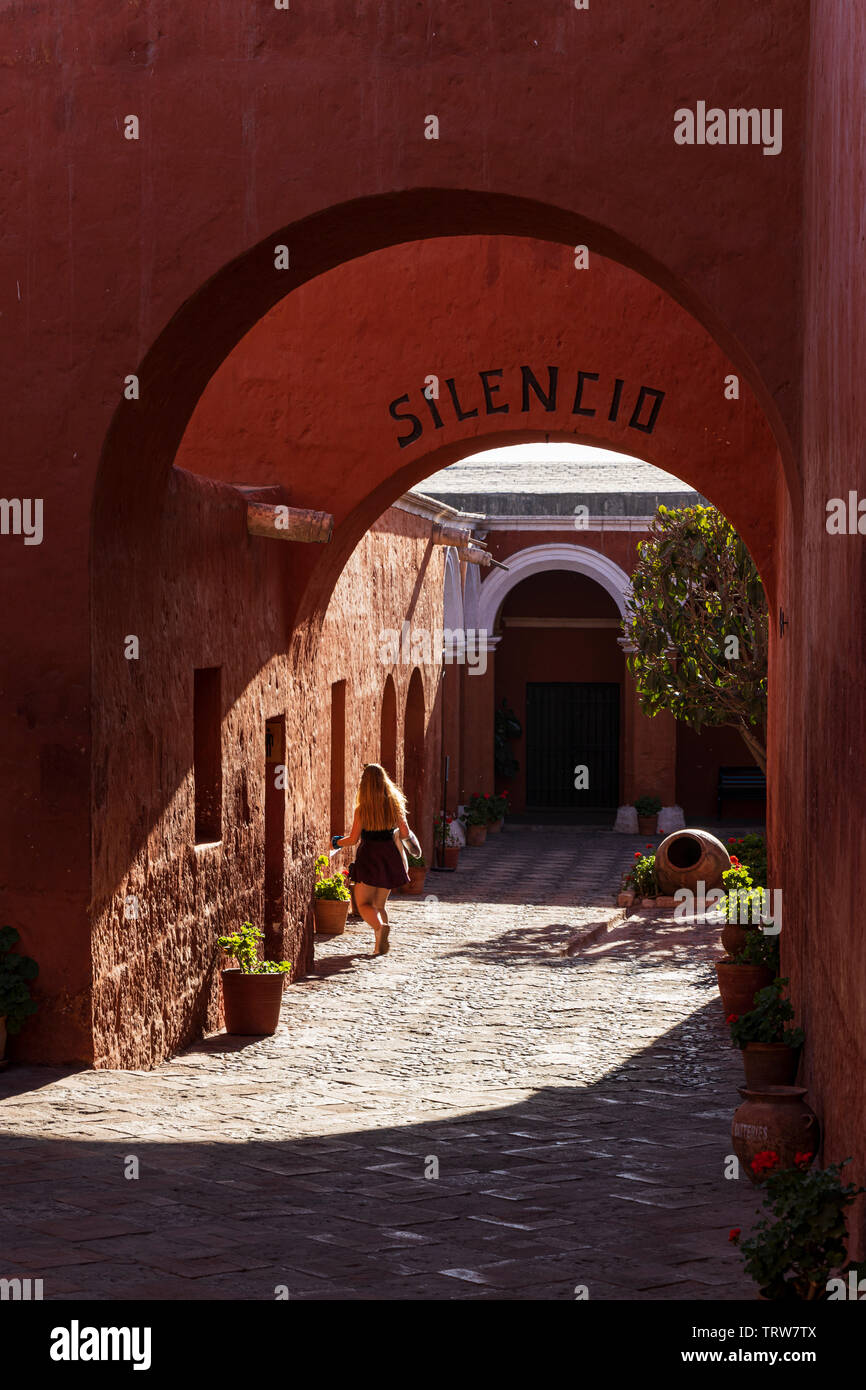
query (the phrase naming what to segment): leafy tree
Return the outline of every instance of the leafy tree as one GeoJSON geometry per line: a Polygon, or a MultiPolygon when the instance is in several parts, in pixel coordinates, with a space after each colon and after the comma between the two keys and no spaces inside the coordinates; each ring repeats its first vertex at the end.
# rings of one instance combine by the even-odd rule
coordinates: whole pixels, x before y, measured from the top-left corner
{"type": "Polygon", "coordinates": [[[666,710],[698,732],[704,726],[735,726],[756,763],[766,771],[765,725],[767,678],[767,608],[762,581],[743,541],[718,509],[699,505],[672,511],[661,505],[651,526],[649,539],[641,543],[623,625],[630,653],[628,661],[644,712],[651,716],[666,710]]]}

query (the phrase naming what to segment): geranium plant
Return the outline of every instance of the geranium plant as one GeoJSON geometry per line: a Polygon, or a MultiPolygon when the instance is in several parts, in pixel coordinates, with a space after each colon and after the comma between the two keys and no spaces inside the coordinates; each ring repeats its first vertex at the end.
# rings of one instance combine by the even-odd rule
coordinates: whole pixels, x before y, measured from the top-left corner
{"type": "Polygon", "coordinates": [[[488,825],[498,818],[494,811],[494,801],[489,793],[472,795],[465,804],[462,819],[467,826],[488,825]]]}
{"type": "Polygon", "coordinates": [[[662,808],[662,800],[656,796],[645,795],[637,799],[633,804],[639,818],[651,817],[658,814],[662,808]]]}
{"type": "Polygon", "coordinates": [[[459,845],[459,841],[452,831],[452,826],[456,817],[447,814],[443,817],[440,813],[434,822],[433,830],[435,844],[441,847],[454,847],[459,845]]]}
{"type": "Polygon", "coordinates": [[[316,874],[316,882],[314,888],[315,899],[350,901],[350,891],[347,884],[348,876],[348,870],[339,871],[333,875],[328,875],[329,861],[328,856],[323,854],[318,856],[315,862],[316,874]]]}
{"type": "Polygon", "coordinates": [[[780,963],[779,950],[779,936],[766,934],[760,929],[745,932],[745,944],[739,953],[733,957],[733,963],[739,965],[761,966],[771,970],[774,977],[778,976],[780,963]]]}
{"type": "Polygon", "coordinates": [[[30,982],[38,977],[39,969],[35,961],[14,951],[14,947],[20,939],[20,933],[9,925],[0,928],[0,1019],[5,1018],[7,1033],[18,1034],[25,1020],[37,1011],[38,1006],[31,997],[30,982]]]}
{"type": "Polygon", "coordinates": [[[497,795],[494,795],[491,799],[493,815],[493,821],[503,819],[510,811],[509,791],[507,789],[497,795]]]}
{"type": "Polygon", "coordinates": [[[766,1215],[759,1221],[749,1239],[741,1240],[739,1231],[732,1231],[729,1237],[743,1252],[746,1270],[766,1299],[795,1299],[808,1301],[827,1299],[830,1276],[847,1271],[845,1210],[866,1189],[841,1184],[841,1170],[850,1159],[823,1169],[808,1170],[814,1154],[797,1154],[793,1168],[781,1168],[778,1154],[770,1150],[756,1156],[752,1165],[766,1177],[762,1193],[766,1215]]]}
{"type": "Polygon", "coordinates": [[[218,937],[218,944],[225,954],[235,959],[241,972],[245,974],[263,974],[286,973],[292,968],[292,962],[263,960],[259,956],[259,944],[264,938],[263,931],[247,920],[234,934],[218,937]]]}
{"type": "Polygon", "coordinates": [[[635,861],[626,877],[626,883],[633,887],[637,896],[657,896],[657,887],[655,875],[655,854],[643,854],[639,851],[635,851],[635,861]]]}
{"type": "Polygon", "coordinates": [[[777,978],[772,984],[758,991],[754,997],[754,1008],[749,1012],[738,1017],[733,1015],[730,1029],[733,1046],[742,1049],[750,1043],[779,1044],[794,1048],[802,1047],[806,1036],[801,1028],[790,1026],[794,1016],[794,1007],[782,993],[788,982],[788,978],[777,978]]]}
{"type": "Polygon", "coordinates": [[[417,856],[411,855],[407,855],[407,861],[410,868],[422,868],[427,867],[423,854],[417,856]]]}

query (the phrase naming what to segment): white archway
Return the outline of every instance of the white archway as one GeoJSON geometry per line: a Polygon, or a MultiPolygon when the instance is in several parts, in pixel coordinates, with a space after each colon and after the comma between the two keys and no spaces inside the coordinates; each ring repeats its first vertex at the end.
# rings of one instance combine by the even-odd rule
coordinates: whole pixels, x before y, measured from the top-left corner
{"type": "Polygon", "coordinates": [[[443,607],[443,628],[449,631],[461,630],[465,627],[464,616],[464,604],[458,555],[454,547],[448,547],[446,554],[443,607]]]}
{"type": "Polygon", "coordinates": [[[507,557],[508,571],[497,570],[481,583],[478,598],[478,628],[492,634],[499,609],[510,590],[531,575],[551,570],[566,570],[586,575],[603,587],[616,603],[621,615],[625,615],[625,602],[630,589],[629,576],[613,561],[599,552],[583,546],[564,543],[551,543],[527,548],[507,557]]]}

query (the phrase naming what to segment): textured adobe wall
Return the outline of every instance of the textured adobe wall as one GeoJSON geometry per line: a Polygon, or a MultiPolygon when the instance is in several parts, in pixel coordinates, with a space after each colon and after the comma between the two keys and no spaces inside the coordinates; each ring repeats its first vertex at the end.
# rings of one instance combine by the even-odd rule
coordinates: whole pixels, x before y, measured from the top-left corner
{"type": "MultiPolygon", "coordinates": [[[[866,497],[866,266],[863,255],[863,209],[866,204],[866,103],[862,81],[866,60],[866,13],[861,9],[818,0],[812,6],[812,125],[807,155],[808,207],[805,231],[804,495],[801,526],[782,514],[784,573],[779,600],[789,621],[782,639],[774,638],[772,678],[783,702],[773,722],[772,773],[777,789],[771,812],[775,878],[784,891],[783,964],[806,1031],[806,1083],[824,1126],[823,1159],[829,1161],[855,1155],[854,1176],[866,1178],[866,1106],[863,1091],[866,1068],[866,934],[863,927],[863,870],[866,863],[866,810],[863,793],[866,728],[864,641],[866,637],[866,535],[827,535],[826,505],[829,498],[866,497]]],[[[862,1253],[866,1245],[866,1210],[855,1221],[862,1253]]]]}
{"type": "MultiPolygon", "coordinates": [[[[178,470],[170,480],[162,528],[141,538],[152,564],[116,572],[113,607],[95,647],[95,670],[101,695],[95,718],[93,1008],[96,1065],[150,1067],[219,1019],[216,936],[248,918],[261,924],[263,915],[265,750],[264,721],[286,716],[285,897],[282,954],[295,963],[294,977],[304,974],[312,959],[311,911],[314,855],[329,848],[330,684],[347,681],[347,805],[363,761],[378,759],[379,708],[384,677],[391,670],[401,699],[412,668],[383,666],[378,659],[379,629],[398,626],[411,608],[416,621],[441,626],[444,551],[428,544],[429,526],[418,518],[391,510],[361,543],[341,576],[322,630],[318,659],[292,665],[285,650],[282,598],[287,545],[247,536],[243,499],[232,489],[178,470]],[[194,846],[192,752],[192,677],[195,666],[222,666],[223,834],[219,845],[194,846]],[[140,638],[140,660],[125,661],[122,639],[132,632],[140,638]],[[127,917],[126,901],[136,898],[138,917],[127,917]]],[[[434,716],[438,667],[423,669],[429,722],[430,766],[437,766],[438,725],[434,716]]],[[[423,834],[429,849],[431,779],[423,834]]]]}

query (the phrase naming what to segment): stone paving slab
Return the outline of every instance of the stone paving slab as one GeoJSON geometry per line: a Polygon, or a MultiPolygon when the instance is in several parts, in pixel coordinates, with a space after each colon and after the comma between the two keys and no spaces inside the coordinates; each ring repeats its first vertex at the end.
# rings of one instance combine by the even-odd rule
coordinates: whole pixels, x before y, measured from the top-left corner
{"type": "Polygon", "coordinates": [[[726,1232],[749,1225],[757,1202],[750,1186],[722,1178],[742,1065],[729,1046],[711,964],[719,953],[716,931],[638,912],[623,920],[612,899],[635,845],[613,832],[557,827],[546,833],[509,829],[479,849],[464,851],[457,874],[428,874],[426,897],[392,899],[392,951],[372,959],[372,932],[356,922],[339,938],[318,938],[316,975],[286,990],[279,1033],[265,1040],[207,1038],[152,1073],[13,1067],[0,1078],[0,1183],[6,1196],[0,1221],[0,1275],[40,1275],[48,1298],[272,1299],[283,1284],[294,1299],[571,1299],[578,1284],[597,1299],[726,1299],[754,1297],[726,1232]],[[139,1161],[138,1178],[124,1177],[130,1156],[139,1161]]]}

